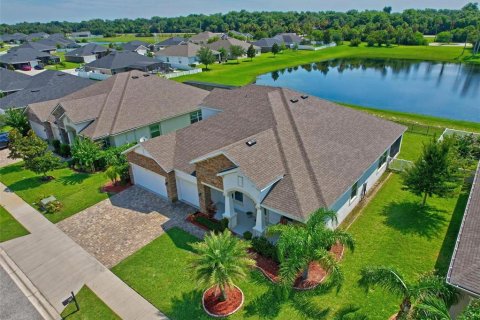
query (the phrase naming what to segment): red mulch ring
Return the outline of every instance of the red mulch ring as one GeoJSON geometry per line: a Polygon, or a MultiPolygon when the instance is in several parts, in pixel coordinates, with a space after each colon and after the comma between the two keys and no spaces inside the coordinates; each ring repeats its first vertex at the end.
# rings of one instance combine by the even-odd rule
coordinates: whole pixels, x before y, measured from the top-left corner
{"type": "Polygon", "coordinates": [[[239,309],[243,302],[243,294],[239,288],[233,287],[227,290],[227,300],[223,301],[220,300],[221,295],[221,291],[214,287],[212,287],[206,291],[203,296],[203,303],[206,310],[210,313],[215,316],[227,316],[233,313],[239,309]]]}
{"type": "MultiPolygon", "coordinates": [[[[303,281],[301,273],[294,282],[294,288],[300,290],[305,290],[312,289],[322,283],[328,274],[318,263],[312,262],[309,266],[308,278],[303,281]]],[[[250,250],[252,257],[256,262],[256,267],[260,269],[264,275],[272,281],[276,283],[280,281],[279,272],[279,264],[273,260],[265,257],[254,251],[250,250]]],[[[337,244],[332,247],[330,251],[335,257],[338,262],[343,258],[344,248],[342,244],[337,244]]]]}
{"type": "Polygon", "coordinates": [[[108,183],[102,187],[101,191],[105,193],[110,193],[115,194],[125,190],[126,189],[128,188],[133,184],[129,183],[128,183],[124,185],[117,184],[113,184],[110,182],[108,183]]]}

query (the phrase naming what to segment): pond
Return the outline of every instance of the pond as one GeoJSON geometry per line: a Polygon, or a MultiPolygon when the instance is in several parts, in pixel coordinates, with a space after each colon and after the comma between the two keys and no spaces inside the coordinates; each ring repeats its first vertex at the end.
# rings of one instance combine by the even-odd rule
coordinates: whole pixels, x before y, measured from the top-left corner
{"type": "Polygon", "coordinates": [[[480,66],[476,65],[396,60],[361,59],[338,59],[279,70],[258,77],[256,83],[262,85],[268,85],[286,87],[330,100],[374,108],[421,114],[453,119],[480,122],[480,66]]]}

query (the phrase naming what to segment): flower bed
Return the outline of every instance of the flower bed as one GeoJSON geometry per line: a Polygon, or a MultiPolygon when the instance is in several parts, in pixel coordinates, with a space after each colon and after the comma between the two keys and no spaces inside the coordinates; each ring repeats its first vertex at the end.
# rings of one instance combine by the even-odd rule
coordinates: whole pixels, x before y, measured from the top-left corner
{"type": "MultiPolygon", "coordinates": [[[[303,279],[300,273],[294,283],[294,289],[301,290],[309,290],[314,288],[324,281],[328,274],[316,261],[309,264],[308,279],[303,279]]],[[[279,264],[273,260],[265,257],[251,249],[252,258],[256,261],[256,267],[270,280],[275,283],[280,282],[279,271],[279,264]]],[[[344,248],[342,244],[336,244],[331,248],[330,252],[334,255],[336,260],[339,261],[343,258],[344,248]]]]}
{"type": "Polygon", "coordinates": [[[129,183],[122,185],[118,184],[114,184],[111,182],[106,183],[101,189],[102,192],[111,194],[115,194],[120,192],[123,191],[131,186],[131,183],[129,183]]]}
{"type": "Polygon", "coordinates": [[[244,296],[242,291],[237,287],[235,286],[231,288],[226,290],[227,294],[227,299],[224,301],[221,300],[221,291],[214,287],[209,288],[204,292],[202,300],[202,304],[205,311],[208,315],[215,317],[226,317],[234,313],[240,309],[243,304],[244,300],[244,296]]]}
{"type": "Polygon", "coordinates": [[[222,231],[222,227],[220,222],[212,218],[211,218],[206,214],[199,212],[197,212],[188,216],[187,216],[186,220],[191,223],[205,230],[210,231],[222,231]]]}

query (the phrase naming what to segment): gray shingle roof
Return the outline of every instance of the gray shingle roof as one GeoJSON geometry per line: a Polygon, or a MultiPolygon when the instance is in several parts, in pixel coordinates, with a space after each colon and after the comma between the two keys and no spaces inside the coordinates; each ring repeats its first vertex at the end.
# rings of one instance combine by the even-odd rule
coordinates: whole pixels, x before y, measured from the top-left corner
{"type": "Polygon", "coordinates": [[[27,35],[23,33],[16,33],[12,34],[4,34],[0,36],[1,40],[5,42],[16,41],[22,41],[26,39],[27,35]]]}
{"type": "Polygon", "coordinates": [[[26,87],[31,80],[30,76],[22,73],[9,70],[8,69],[0,68],[0,91],[6,92],[17,91],[22,89],[26,87]]]}
{"type": "Polygon", "coordinates": [[[219,37],[222,34],[218,33],[214,33],[209,31],[206,31],[199,33],[189,38],[190,41],[196,43],[200,43],[207,42],[208,40],[217,36],[219,37]]]}
{"type": "MultiPolygon", "coordinates": [[[[217,52],[220,48],[224,48],[228,50],[230,47],[234,45],[239,46],[246,50],[250,47],[250,43],[233,38],[230,38],[226,39],[221,39],[212,43],[204,45],[207,47],[213,50],[217,50],[217,52]]],[[[256,49],[257,50],[261,49],[259,47],[254,45],[255,50],[256,49]]]]}
{"type": "Polygon", "coordinates": [[[86,45],[66,53],[65,56],[76,57],[80,57],[92,55],[100,53],[108,52],[108,48],[105,47],[94,43],[88,43],[86,45]]]}
{"type": "Polygon", "coordinates": [[[181,37],[173,37],[168,39],[167,39],[156,44],[154,45],[157,46],[167,46],[178,45],[187,41],[189,41],[185,38],[181,37]]]}
{"type": "Polygon", "coordinates": [[[108,69],[113,70],[125,68],[141,63],[145,65],[151,65],[160,63],[158,60],[145,56],[139,54],[135,52],[125,51],[114,51],[102,58],[91,62],[85,65],[85,67],[98,68],[108,69]]]}
{"type": "Polygon", "coordinates": [[[5,109],[12,107],[23,107],[33,103],[55,99],[65,96],[73,92],[95,83],[95,81],[79,77],[59,71],[46,70],[36,75],[31,77],[29,84],[23,89],[0,99],[0,108],[5,109]]]}
{"type": "Polygon", "coordinates": [[[138,48],[142,46],[148,48],[149,46],[149,44],[145,42],[137,40],[135,40],[122,44],[121,47],[126,51],[134,51],[138,49],[138,48]]]}
{"type": "Polygon", "coordinates": [[[271,190],[262,203],[274,209],[294,215],[303,221],[313,211],[321,207],[329,207],[357,181],[360,177],[407,128],[400,125],[314,97],[302,99],[300,93],[286,89],[251,85],[240,89],[232,90],[214,89],[201,105],[224,110],[220,113],[181,130],[141,143],[154,158],[161,150],[163,155],[155,158],[167,171],[175,169],[190,173],[196,169],[191,161],[221,151],[239,165],[239,169],[246,174],[261,189],[279,177],[283,177],[271,190]],[[245,142],[253,138],[258,142],[252,147],[246,147],[245,142]],[[173,150],[163,145],[172,146],[171,141],[175,141],[173,150]],[[299,99],[295,104],[289,101],[294,98],[299,99]]]}
{"type": "Polygon", "coordinates": [[[19,48],[17,49],[11,50],[5,54],[0,56],[0,63],[9,64],[17,64],[26,63],[37,60],[43,58],[55,58],[48,53],[39,51],[31,48],[19,48]]]}
{"type": "Polygon", "coordinates": [[[36,39],[48,38],[49,34],[48,34],[44,32],[35,32],[37,33],[32,33],[28,35],[25,39],[26,41],[30,41],[36,39]]]}
{"type": "Polygon", "coordinates": [[[45,44],[41,42],[26,42],[21,45],[17,47],[12,48],[10,51],[12,51],[24,48],[30,48],[39,51],[52,51],[56,50],[56,46],[51,44],[45,44]]]}
{"type": "Polygon", "coordinates": [[[267,47],[271,48],[276,42],[279,46],[283,41],[275,38],[263,38],[253,42],[251,43],[253,44],[260,47],[267,47]]]}
{"type": "Polygon", "coordinates": [[[464,290],[480,298],[480,162],[479,162],[467,205],[460,230],[458,236],[454,252],[451,261],[447,277],[447,282],[464,290]]]}
{"type": "MultiPolygon", "coordinates": [[[[173,45],[166,48],[155,53],[156,56],[174,56],[189,57],[193,57],[197,56],[198,51],[202,48],[201,46],[190,42],[189,42],[177,45],[173,45]]],[[[218,51],[212,50],[214,54],[219,54],[219,52],[218,51]]]]}

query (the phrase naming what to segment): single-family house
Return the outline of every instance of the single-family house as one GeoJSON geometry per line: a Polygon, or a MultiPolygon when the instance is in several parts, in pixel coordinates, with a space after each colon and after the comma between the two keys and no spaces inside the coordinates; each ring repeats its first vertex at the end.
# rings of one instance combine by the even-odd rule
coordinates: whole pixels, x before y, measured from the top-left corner
{"type": "Polygon", "coordinates": [[[263,53],[267,52],[271,52],[273,45],[276,44],[280,46],[283,42],[283,41],[276,38],[263,38],[258,40],[250,43],[252,43],[254,45],[261,48],[261,52],[263,53]]]}
{"type": "MultiPolygon", "coordinates": [[[[261,235],[269,225],[292,221],[305,222],[314,211],[320,208],[329,208],[337,212],[338,223],[342,222],[351,211],[365,196],[386,170],[389,158],[396,157],[399,152],[405,127],[362,112],[343,107],[327,101],[284,88],[251,85],[235,90],[214,89],[201,103],[200,121],[180,130],[142,142],[126,151],[133,183],[171,201],[183,201],[204,212],[212,208],[217,219],[228,218],[230,229],[239,234],[249,231],[256,235],[261,235]]],[[[331,221],[328,226],[336,228],[337,223],[331,221]]]]}
{"type": "Polygon", "coordinates": [[[81,47],[65,53],[65,60],[71,62],[84,63],[88,63],[101,58],[108,54],[110,50],[106,47],[93,43],[89,43],[81,47]]]}
{"type": "Polygon", "coordinates": [[[473,298],[480,298],[480,205],[480,163],[479,161],[474,179],[465,211],[456,242],[447,275],[447,283],[457,288],[467,295],[473,298]]]}
{"type": "MultiPolygon", "coordinates": [[[[170,67],[184,70],[188,70],[192,69],[191,65],[195,65],[199,63],[198,55],[198,51],[202,48],[201,46],[190,42],[186,42],[178,45],[173,45],[159,51],[154,54],[156,59],[165,63],[168,63],[172,66],[170,67]]],[[[213,54],[216,55],[218,60],[220,59],[220,52],[213,50],[213,54]]]]}
{"type": "Polygon", "coordinates": [[[31,80],[31,76],[22,73],[9,70],[4,68],[0,68],[0,92],[4,95],[8,95],[25,88],[31,80]]]}
{"type": "Polygon", "coordinates": [[[98,73],[114,75],[115,74],[132,70],[137,70],[146,72],[151,71],[161,71],[167,69],[168,65],[153,58],[138,54],[139,53],[128,51],[114,51],[101,58],[93,61],[85,65],[85,70],[98,73]]]}
{"type": "Polygon", "coordinates": [[[32,68],[41,63],[56,63],[60,62],[60,57],[56,56],[30,48],[14,48],[7,52],[6,54],[0,55],[0,67],[19,69],[24,65],[28,65],[32,67],[32,68]]]}
{"type": "Polygon", "coordinates": [[[55,45],[51,44],[45,44],[41,42],[40,42],[27,41],[22,44],[18,46],[11,49],[9,50],[16,50],[24,48],[28,48],[36,50],[42,52],[48,53],[50,54],[56,51],[57,47],[55,45]]]}
{"type": "Polygon", "coordinates": [[[23,33],[15,33],[13,34],[4,34],[0,36],[0,40],[3,42],[13,44],[18,44],[22,43],[26,41],[27,35],[23,33]]]}
{"type": "Polygon", "coordinates": [[[121,48],[125,51],[135,52],[141,55],[146,55],[148,51],[150,44],[147,43],[142,41],[135,40],[123,44],[122,43],[121,48]]]}
{"type": "Polygon", "coordinates": [[[39,40],[35,42],[40,43],[46,45],[54,46],[58,48],[67,49],[72,49],[80,47],[81,46],[74,41],[70,39],[68,39],[62,34],[56,33],[58,34],[53,34],[48,37],[49,38],[39,40]]]}
{"type": "MultiPolygon", "coordinates": [[[[228,53],[228,58],[232,58],[230,55],[229,50],[231,46],[239,46],[246,52],[250,46],[251,44],[245,41],[243,41],[233,38],[230,38],[226,39],[221,39],[211,43],[204,45],[207,47],[213,50],[219,51],[222,48],[226,49],[228,53]]],[[[257,46],[253,45],[256,52],[256,56],[261,54],[261,48],[257,46]]],[[[247,56],[245,54],[243,57],[247,56]]]]}
{"type": "Polygon", "coordinates": [[[301,37],[295,33],[280,33],[276,35],[275,34],[274,38],[284,42],[287,47],[292,47],[295,45],[299,45],[302,41],[303,40],[302,37],[301,37]]]}
{"type": "Polygon", "coordinates": [[[73,32],[71,33],[71,37],[75,39],[89,38],[93,36],[92,35],[90,31],[80,31],[78,32],[73,32]]]}
{"type": "Polygon", "coordinates": [[[45,39],[49,37],[49,34],[44,32],[35,32],[37,33],[32,33],[26,36],[25,40],[28,41],[36,41],[41,39],[45,39]]]}
{"type": "Polygon", "coordinates": [[[76,136],[80,135],[102,143],[107,146],[118,146],[128,143],[137,142],[159,136],[187,126],[197,119],[200,108],[201,101],[208,95],[208,91],[183,84],[138,71],[131,71],[116,75],[63,98],[29,106],[27,112],[30,122],[39,136],[48,139],[57,139],[65,143],[73,143],[76,136]]]}
{"type": "Polygon", "coordinates": [[[205,31],[197,34],[190,37],[189,40],[190,41],[197,44],[207,44],[210,39],[219,38],[223,34],[219,33],[214,33],[209,31],[205,31]]]}
{"type": "Polygon", "coordinates": [[[187,39],[183,37],[172,37],[157,43],[153,45],[154,49],[154,51],[162,50],[166,48],[166,47],[183,44],[189,41],[187,39]]]}
{"type": "Polygon", "coordinates": [[[29,81],[27,85],[22,84],[23,88],[0,99],[0,113],[4,113],[8,108],[24,108],[33,103],[57,99],[95,83],[95,81],[79,77],[59,71],[47,70],[30,77],[29,81]]]}
{"type": "Polygon", "coordinates": [[[253,38],[253,35],[249,33],[244,33],[233,30],[232,30],[222,34],[221,39],[235,38],[245,40],[249,40],[253,38]]]}

